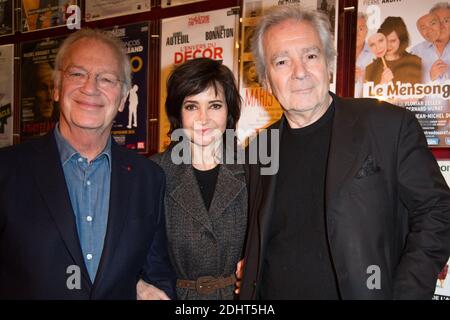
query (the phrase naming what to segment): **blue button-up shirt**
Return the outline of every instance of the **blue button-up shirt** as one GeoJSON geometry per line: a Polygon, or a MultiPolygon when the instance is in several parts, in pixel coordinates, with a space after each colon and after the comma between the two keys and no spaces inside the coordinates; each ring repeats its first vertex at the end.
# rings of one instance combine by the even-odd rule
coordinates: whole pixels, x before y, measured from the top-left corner
{"type": "Polygon", "coordinates": [[[107,226],[109,207],[111,172],[111,139],[109,139],[105,149],[93,160],[89,163],[87,159],[81,156],[62,136],[57,125],[54,131],[55,138],[56,140],[73,210],[74,211],[78,234],[84,259],[91,281],[94,282],[95,277],[102,253],[107,226]]]}

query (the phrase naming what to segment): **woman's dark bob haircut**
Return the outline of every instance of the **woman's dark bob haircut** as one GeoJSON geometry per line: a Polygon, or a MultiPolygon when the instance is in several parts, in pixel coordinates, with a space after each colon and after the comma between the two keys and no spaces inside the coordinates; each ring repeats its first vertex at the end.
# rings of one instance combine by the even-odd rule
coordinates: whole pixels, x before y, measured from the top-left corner
{"type": "Polygon", "coordinates": [[[198,94],[206,90],[211,87],[213,87],[217,96],[221,87],[223,90],[224,96],[228,112],[226,129],[235,129],[240,116],[241,99],[236,85],[234,76],[230,69],[218,61],[207,58],[197,58],[186,62],[176,67],[170,75],[167,81],[167,97],[165,103],[165,108],[170,124],[169,136],[175,130],[182,127],[181,113],[183,102],[186,97],[198,94]]]}

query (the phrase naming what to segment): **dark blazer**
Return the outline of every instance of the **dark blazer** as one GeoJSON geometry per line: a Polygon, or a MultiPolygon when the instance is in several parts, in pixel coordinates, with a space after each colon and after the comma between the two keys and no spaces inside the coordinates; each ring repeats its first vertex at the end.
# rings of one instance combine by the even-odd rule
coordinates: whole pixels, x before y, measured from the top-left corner
{"type": "MultiPolygon", "coordinates": [[[[174,164],[171,159],[171,148],[166,151],[151,158],[163,168],[166,175],[167,186],[165,200],[165,207],[167,234],[170,258],[179,279],[194,280],[202,276],[227,277],[234,274],[237,263],[242,256],[243,246],[247,222],[247,192],[243,165],[233,164],[220,165],[215,191],[209,211],[206,208],[191,164],[174,164]]],[[[214,300],[219,299],[234,299],[234,284],[209,294],[199,294],[195,291],[177,287],[177,294],[179,299],[197,300],[202,299],[214,300]]]]}
{"type": "MultiPolygon", "coordinates": [[[[437,275],[447,260],[450,253],[450,193],[418,123],[412,112],[372,99],[341,99],[332,94],[335,105],[335,111],[327,170],[325,195],[327,234],[340,294],[343,299],[430,299],[435,289],[437,275]],[[369,289],[367,283],[374,270],[372,266],[380,267],[381,289],[369,289]]],[[[260,165],[250,165],[249,170],[249,230],[245,254],[246,261],[240,299],[252,299],[258,297],[269,228],[272,215],[277,176],[263,176],[259,174],[260,165]]],[[[286,121],[284,117],[268,129],[283,129],[286,121]]]]}
{"type": "Polygon", "coordinates": [[[90,279],[85,266],[77,233],[75,220],[55,139],[53,132],[34,141],[0,150],[0,299],[136,299],[136,284],[141,274],[145,280],[166,291],[169,295],[174,296],[174,276],[167,253],[162,201],[165,183],[162,170],[145,158],[118,146],[113,140],[111,149],[112,164],[109,215],[102,256],[94,283],[90,279]],[[67,268],[72,265],[79,266],[81,273],[81,289],[69,290],[66,284],[73,272],[67,273],[67,268]]]}

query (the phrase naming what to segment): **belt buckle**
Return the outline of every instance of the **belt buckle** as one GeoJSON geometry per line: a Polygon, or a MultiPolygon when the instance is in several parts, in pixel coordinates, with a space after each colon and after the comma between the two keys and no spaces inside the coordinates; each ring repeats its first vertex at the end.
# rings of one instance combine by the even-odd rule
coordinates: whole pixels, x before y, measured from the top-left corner
{"type": "Polygon", "coordinates": [[[214,285],[217,281],[217,279],[211,276],[202,276],[204,277],[199,277],[196,282],[196,289],[198,293],[206,295],[213,293],[216,289],[214,285]]]}

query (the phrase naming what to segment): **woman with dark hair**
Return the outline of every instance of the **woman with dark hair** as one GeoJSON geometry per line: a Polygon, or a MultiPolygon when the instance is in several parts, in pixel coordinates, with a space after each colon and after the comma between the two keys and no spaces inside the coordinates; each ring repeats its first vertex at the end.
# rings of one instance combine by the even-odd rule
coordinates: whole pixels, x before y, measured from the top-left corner
{"type": "Polygon", "coordinates": [[[365,80],[370,82],[374,82],[375,85],[380,84],[386,84],[391,82],[395,84],[398,81],[402,83],[409,83],[413,85],[421,82],[421,74],[422,64],[421,59],[417,56],[409,53],[405,50],[409,45],[409,37],[406,25],[401,17],[395,17],[389,16],[383,22],[377,32],[384,34],[387,42],[387,48],[384,57],[386,65],[383,62],[383,57],[379,57],[366,67],[365,80]]]}
{"type": "Polygon", "coordinates": [[[165,211],[169,253],[178,278],[177,283],[177,299],[201,300],[234,299],[235,270],[242,253],[247,221],[247,192],[243,166],[232,161],[235,149],[234,138],[226,140],[225,130],[229,128],[233,131],[239,118],[241,101],[232,72],[220,62],[204,58],[190,60],[179,66],[172,72],[167,81],[167,95],[165,106],[171,127],[172,142],[182,137],[182,141],[172,143],[166,151],[151,158],[164,169],[166,176],[165,211]],[[234,147],[230,150],[224,147],[224,142],[234,147]]]}

